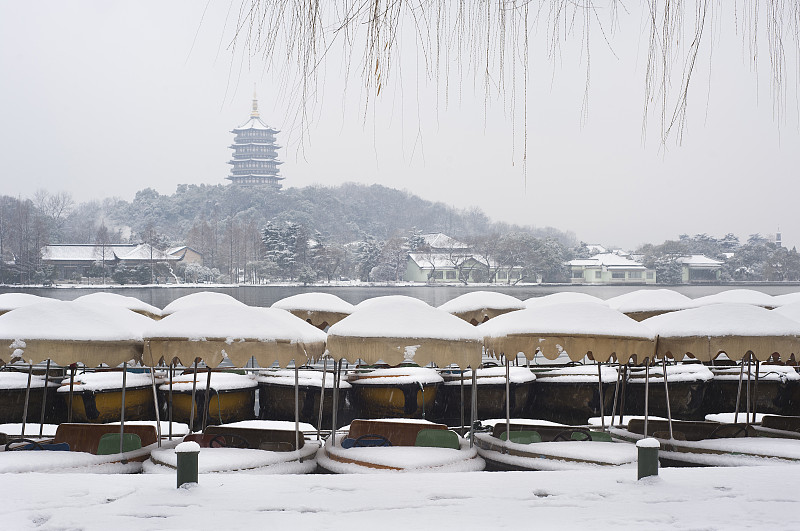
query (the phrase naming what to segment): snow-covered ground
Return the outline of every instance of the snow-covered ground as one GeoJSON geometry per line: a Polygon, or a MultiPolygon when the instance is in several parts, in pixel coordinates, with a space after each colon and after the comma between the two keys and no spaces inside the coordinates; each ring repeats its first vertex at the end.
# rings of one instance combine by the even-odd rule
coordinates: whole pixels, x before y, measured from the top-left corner
{"type": "Polygon", "coordinates": [[[3,493],[0,517],[4,529],[114,529],[118,530],[205,529],[358,529],[495,529],[499,528],[576,529],[797,529],[799,466],[723,469],[661,469],[659,477],[636,481],[636,469],[569,472],[482,472],[449,474],[258,476],[242,474],[200,476],[199,484],[188,489],[175,489],[176,479],[173,475],[110,475],[0,474],[0,489],[3,493]]]}

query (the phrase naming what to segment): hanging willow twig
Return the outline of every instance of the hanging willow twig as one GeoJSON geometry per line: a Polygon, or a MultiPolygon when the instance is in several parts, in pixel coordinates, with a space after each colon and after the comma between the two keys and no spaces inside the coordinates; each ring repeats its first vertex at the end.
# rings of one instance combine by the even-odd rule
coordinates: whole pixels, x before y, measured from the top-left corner
{"type": "MultiPolygon", "coordinates": [[[[501,98],[515,123],[522,121],[525,132],[523,143],[523,162],[527,154],[529,61],[532,52],[544,52],[553,63],[560,62],[565,44],[576,39],[580,44],[580,67],[585,70],[585,84],[580,116],[587,118],[591,75],[591,53],[598,44],[613,50],[613,36],[620,26],[621,14],[630,14],[623,0],[253,0],[241,0],[231,49],[245,52],[249,58],[260,57],[268,67],[298,80],[294,91],[305,131],[309,117],[308,104],[317,101],[321,73],[333,47],[344,50],[344,65],[338,65],[348,79],[357,73],[367,105],[379,98],[400,70],[399,54],[412,45],[421,58],[422,75],[436,83],[437,98],[442,90],[446,105],[451,90],[472,79],[473,85],[482,87],[486,108],[490,99],[501,98]],[[544,36],[544,44],[535,44],[532,35],[544,36]],[[521,91],[523,100],[520,118],[517,91],[521,91]],[[602,37],[599,43],[591,41],[595,35],[602,37]],[[414,43],[403,43],[413,35],[414,43]]],[[[773,106],[778,118],[785,107],[787,83],[797,85],[797,76],[787,80],[787,57],[794,55],[794,72],[800,71],[800,0],[649,0],[643,13],[649,41],[644,81],[643,135],[647,128],[647,116],[657,108],[662,144],[675,137],[679,143],[684,135],[691,84],[701,53],[708,53],[710,69],[714,25],[722,12],[735,14],[736,32],[741,35],[747,56],[756,69],[760,42],[767,42],[773,106]]]]}

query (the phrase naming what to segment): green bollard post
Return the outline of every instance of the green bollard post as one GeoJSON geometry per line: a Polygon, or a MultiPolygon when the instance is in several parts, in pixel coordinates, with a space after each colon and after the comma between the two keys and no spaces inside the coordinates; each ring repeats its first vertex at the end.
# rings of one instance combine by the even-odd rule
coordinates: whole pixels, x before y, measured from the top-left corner
{"type": "Polygon", "coordinates": [[[198,483],[198,457],[200,450],[200,445],[196,442],[190,441],[181,443],[176,447],[177,465],[177,487],[180,488],[183,484],[198,483]]]}
{"type": "Polygon", "coordinates": [[[658,455],[660,444],[656,438],[646,438],[638,441],[636,444],[638,452],[638,475],[637,479],[658,475],[658,455]]]}

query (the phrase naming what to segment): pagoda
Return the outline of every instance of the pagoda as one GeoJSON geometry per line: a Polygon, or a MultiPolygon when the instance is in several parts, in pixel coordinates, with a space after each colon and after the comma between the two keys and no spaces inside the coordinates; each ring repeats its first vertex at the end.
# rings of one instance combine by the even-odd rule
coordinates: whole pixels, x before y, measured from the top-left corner
{"type": "Polygon", "coordinates": [[[277,150],[280,146],[276,144],[276,135],[279,131],[268,126],[259,118],[258,101],[254,93],[250,118],[242,125],[230,131],[235,135],[234,144],[228,147],[234,150],[232,159],[227,163],[233,166],[231,173],[227,178],[235,185],[269,185],[279,189],[283,178],[279,174],[278,166],[283,163],[277,160],[277,150]]]}

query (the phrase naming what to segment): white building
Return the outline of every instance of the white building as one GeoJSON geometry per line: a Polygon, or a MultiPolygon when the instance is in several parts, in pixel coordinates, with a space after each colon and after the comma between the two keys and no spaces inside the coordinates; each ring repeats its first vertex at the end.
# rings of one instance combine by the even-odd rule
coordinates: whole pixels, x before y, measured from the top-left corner
{"type": "Polygon", "coordinates": [[[567,262],[570,272],[571,282],[578,284],[654,284],[656,280],[656,274],[654,270],[648,269],[640,263],[622,256],[612,253],[601,253],[587,259],[578,259],[567,262]]]}

